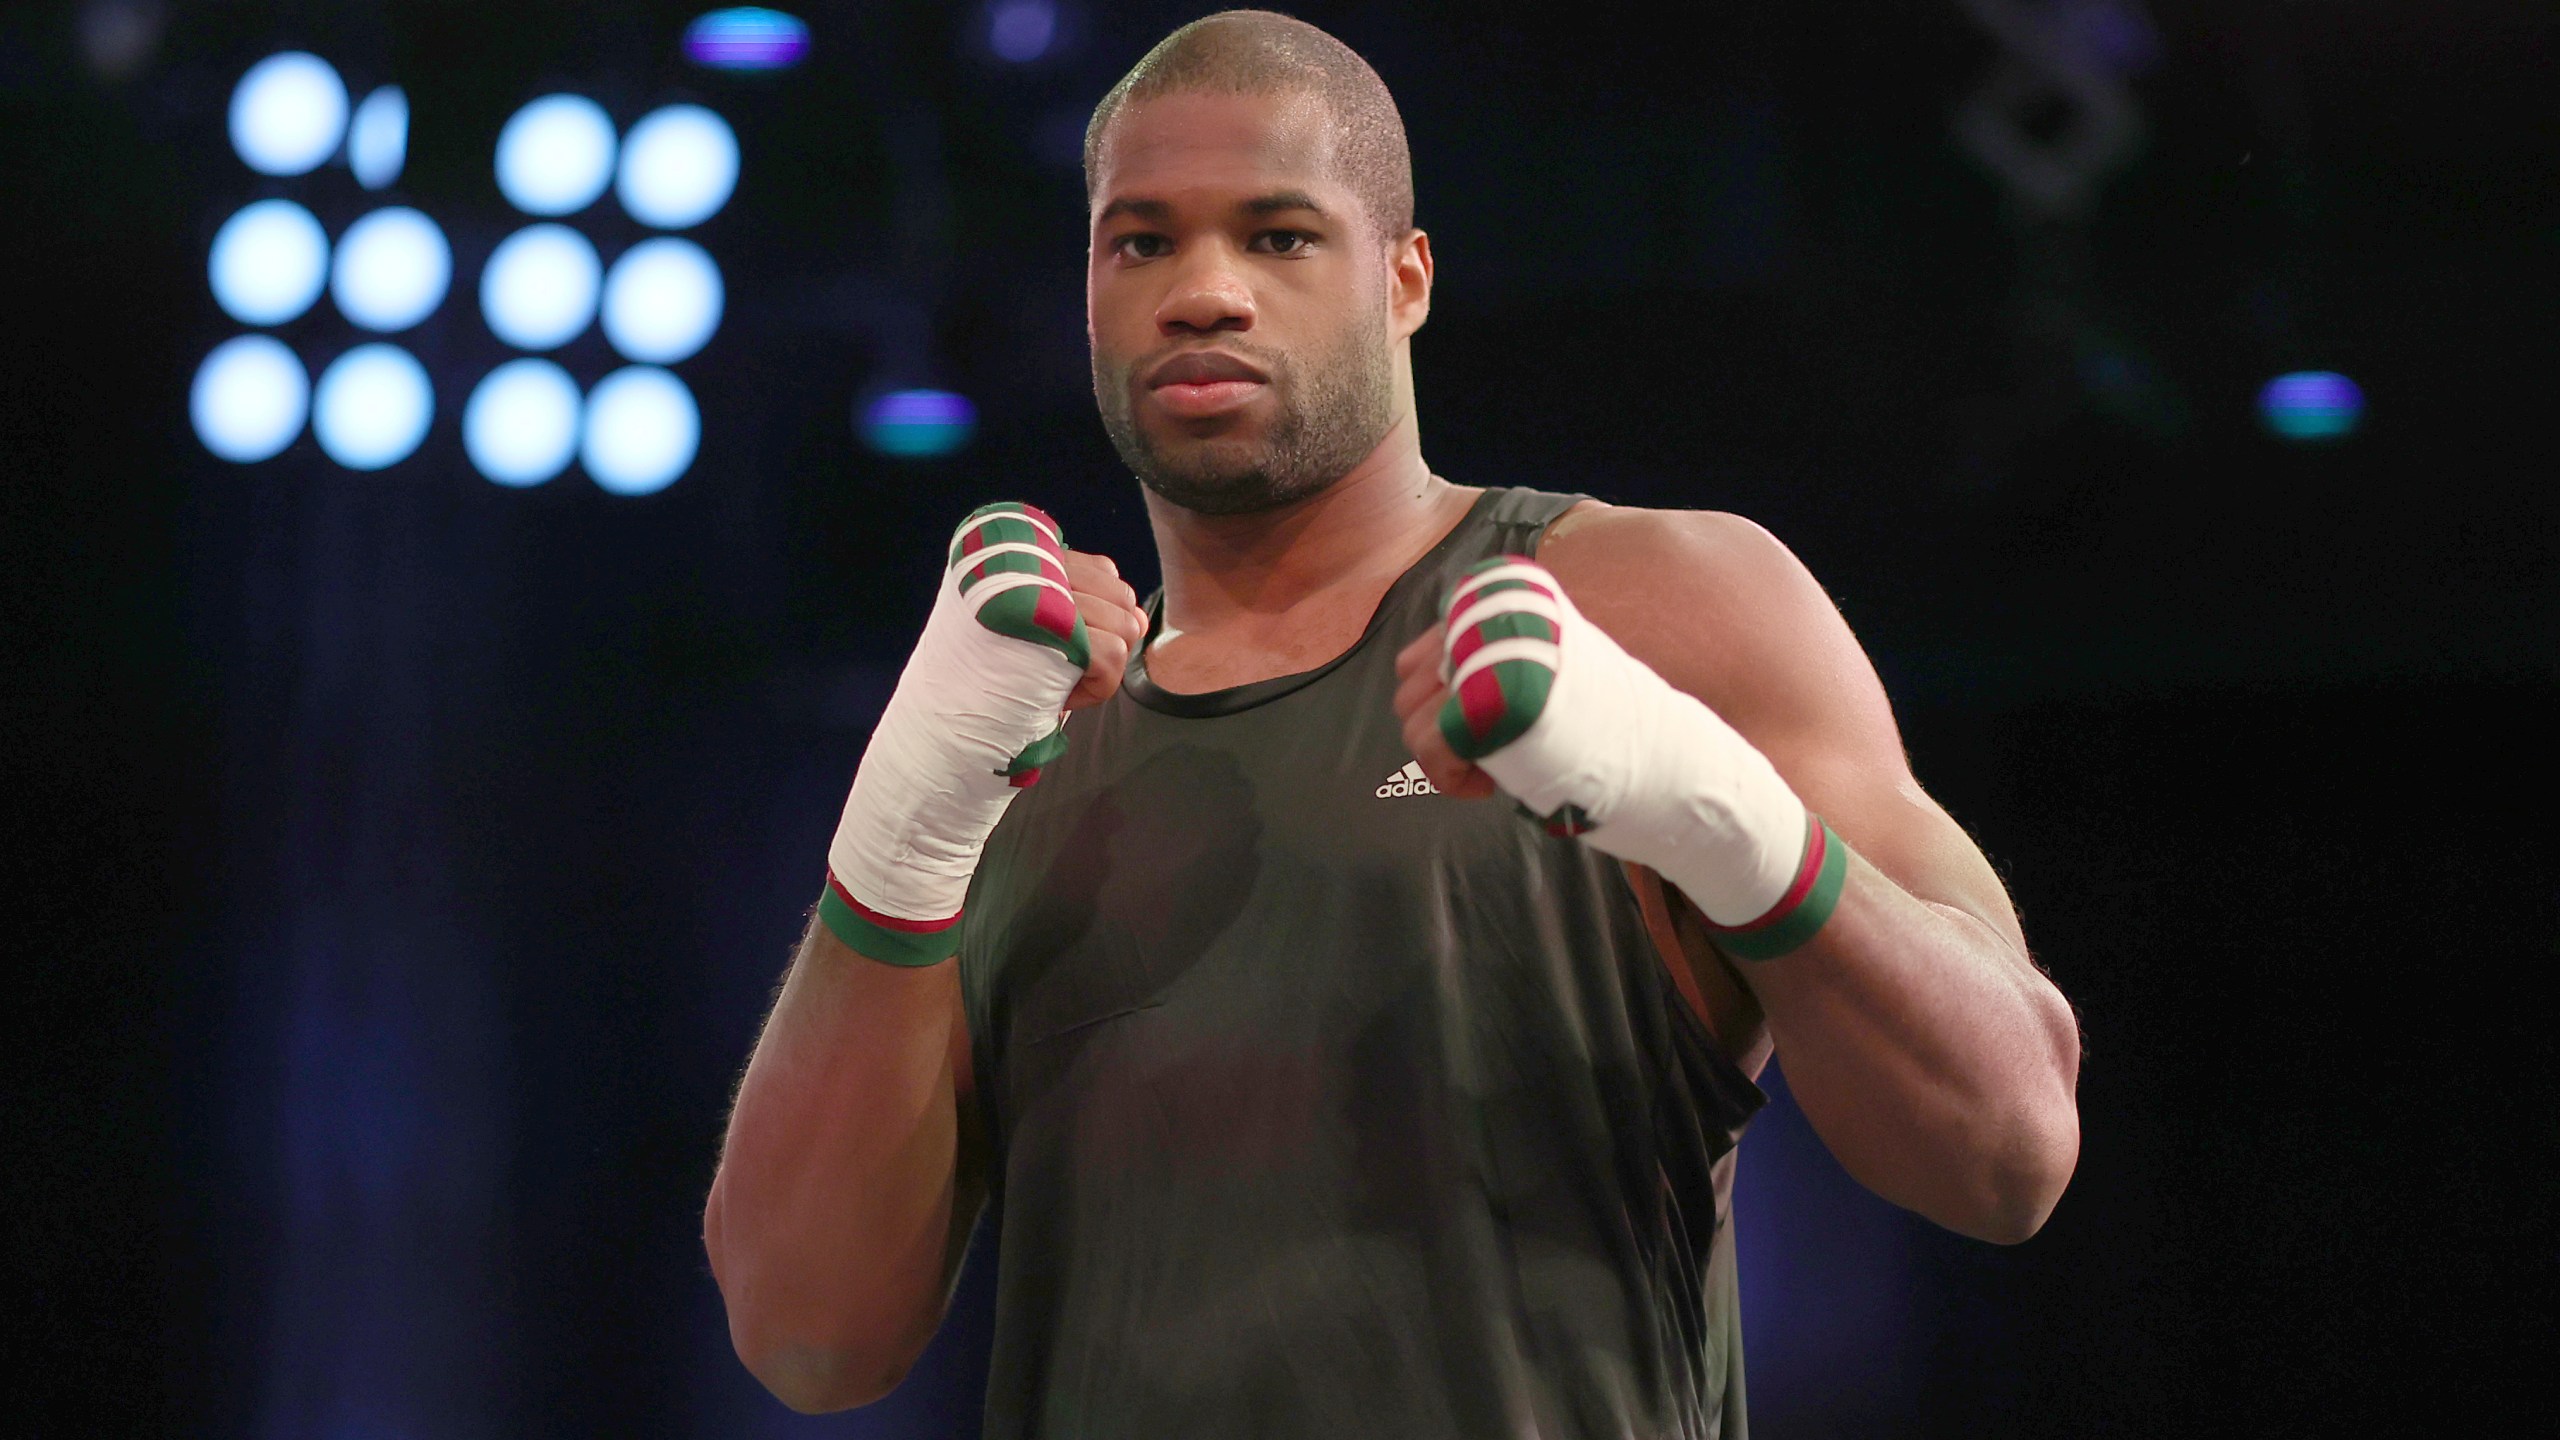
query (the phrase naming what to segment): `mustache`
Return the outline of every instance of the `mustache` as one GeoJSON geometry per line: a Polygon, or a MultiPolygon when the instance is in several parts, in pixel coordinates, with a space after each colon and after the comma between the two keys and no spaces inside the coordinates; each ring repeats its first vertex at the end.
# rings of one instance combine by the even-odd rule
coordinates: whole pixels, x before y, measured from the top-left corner
{"type": "Polygon", "coordinates": [[[1153,373],[1158,365],[1181,353],[1213,348],[1230,354],[1262,370],[1277,385],[1291,369],[1286,356],[1276,351],[1228,342],[1205,344],[1196,342],[1166,347],[1122,363],[1105,362],[1127,389],[1139,376],[1153,373]]]}

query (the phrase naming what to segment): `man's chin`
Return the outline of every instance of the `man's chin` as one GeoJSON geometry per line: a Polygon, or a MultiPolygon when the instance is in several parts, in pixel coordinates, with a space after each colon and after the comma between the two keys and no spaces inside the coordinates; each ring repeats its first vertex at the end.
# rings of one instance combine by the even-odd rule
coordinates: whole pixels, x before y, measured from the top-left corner
{"type": "Polygon", "coordinates": [[[1280,508],[1301,499],[1323,486],[1293,486],[1258,468],[1242,470],[1189,470],[1150,465],[1137,476],[1152,493],[1171,504],[1201,515],[1224,516],[1253,514],[1280,508]]]}

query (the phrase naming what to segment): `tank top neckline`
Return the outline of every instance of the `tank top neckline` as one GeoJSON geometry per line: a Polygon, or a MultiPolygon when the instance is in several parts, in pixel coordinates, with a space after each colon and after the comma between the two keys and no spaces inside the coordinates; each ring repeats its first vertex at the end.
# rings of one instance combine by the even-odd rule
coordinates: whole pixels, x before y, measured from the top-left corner
{"type": "Polygon", "coordinates": [[[1448,551],[1468,533],[1507,490],[1491,486],[1483,489],[1456,523],[1387,587],[1360,636],[1340,654],[1311,669],[1206,692],[1171,692],[1154,684],[1144,666],[1145,645],[1151,645],[1162,626],[1163,591],[1160,586],[1146,601],[1147,628],[1140,652],[1132,658],[1120,690],[1142,708],[1177,718],[1211,718],[1232,715],[1267,704],[1321,680],[1366,650],[1415,585],[1436,570],[1448,551]]]}

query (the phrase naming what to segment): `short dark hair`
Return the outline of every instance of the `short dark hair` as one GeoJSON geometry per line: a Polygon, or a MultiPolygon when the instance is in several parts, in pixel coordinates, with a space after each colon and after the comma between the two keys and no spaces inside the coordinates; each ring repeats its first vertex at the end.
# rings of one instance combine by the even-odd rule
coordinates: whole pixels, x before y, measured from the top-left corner
{"type": "Polygon", "coordinates": [[[1384,82],[1358,53],[1318,27],[1279,12],[1230,9],[1177,28],[1142,58],[1098,103],[1085,135],[1083,161],[1088,205],[1094,200],[1100,150],[1105,134],[1124,103],[1195,91],[1242,95],[1309,93],[1323,102],[1334,124],[1336,174],[1361,200],[1386,243],[1398,240],[1413,227],[1414,195],[1409,148],[1400,115],[1384,82]]]}

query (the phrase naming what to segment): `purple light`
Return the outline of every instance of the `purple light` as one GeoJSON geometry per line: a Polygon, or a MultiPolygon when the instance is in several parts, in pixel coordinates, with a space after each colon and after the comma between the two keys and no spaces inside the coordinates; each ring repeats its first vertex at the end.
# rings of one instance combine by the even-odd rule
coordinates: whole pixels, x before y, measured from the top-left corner
{"type": "Polygon", "coordinates": [[[2339,439],[2353,432],[2360,422],[2365,400],[2359,386],[2346,375],[2327,371],[2304,371],[2277,376],[2260,391],[2259,404],[2262,420],[2273,433],[2286,440],[2319,442],[2339,439]]]}
{"type": "Polygon", "coordinates": [[[1013,63],[1029,63],[1047,52],[1056,37],[1058,19],[1054,0],[999,0],[990,13],[989,43],[997,55],[1013,63]]]}
{"type": "Polygon", "coordinates": [[[762,71],[789,68],[804,58],[809,44],[808,26],[796,17],[764,7],[735,7],[706,13],[689,24],[682,43],[690,60],[705,67],[736,71],[762,71]]]}
{"type": "Polygon", "coordinates": [[[867,444],[878,453],[900,457],[926,457],[950,454],[966,444],[975,427],[975,406],[965,397],[951,392],[927,389],[912,389],[887,393],[872,401],[863,412],[860,429],[867,444]]]}

